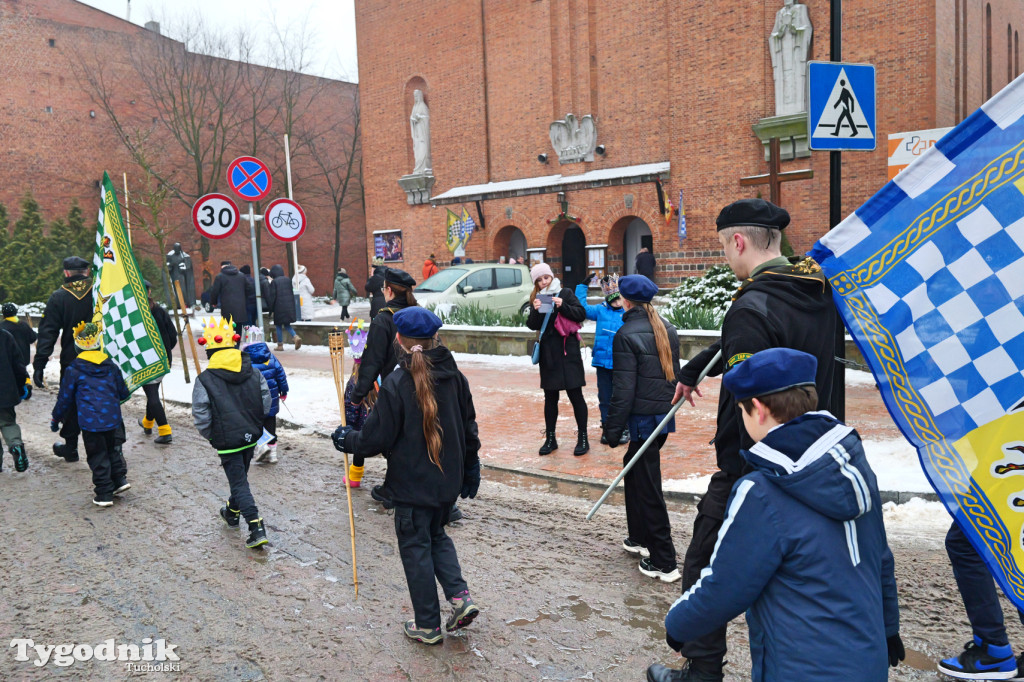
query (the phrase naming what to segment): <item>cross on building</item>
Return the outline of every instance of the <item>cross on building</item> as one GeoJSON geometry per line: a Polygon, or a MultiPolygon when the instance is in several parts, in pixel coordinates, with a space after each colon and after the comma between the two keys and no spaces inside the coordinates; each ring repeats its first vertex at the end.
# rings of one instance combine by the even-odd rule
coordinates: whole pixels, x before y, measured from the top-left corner
{"type": "Polygon", "coordinates": [[[780,139],[776,137],[770,140],[769,151],[769,166],[768,173],[754,176],[740,178],[740,186],[752,186],[768,184],[769,188],[770,201],[777,206],[781,206],[781,184],[784,182],[809,179],[813,178],[813,169],[805,169],[793,171],[780,172],[780,139]]]}

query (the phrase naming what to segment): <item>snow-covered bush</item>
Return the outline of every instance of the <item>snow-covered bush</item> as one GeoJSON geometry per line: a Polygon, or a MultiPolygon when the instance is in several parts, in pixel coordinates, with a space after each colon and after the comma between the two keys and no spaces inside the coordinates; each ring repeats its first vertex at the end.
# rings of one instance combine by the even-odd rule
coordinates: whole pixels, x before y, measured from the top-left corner
{"type": "Polygon", "coordinates": [[[717,265],[708,268],[702,276],[687,278],[665,296],[665,303],[661,313],[679,329],[720,329],[725,312],[731,303],[731,299],[740,283],[727,265],[717,265]]]}

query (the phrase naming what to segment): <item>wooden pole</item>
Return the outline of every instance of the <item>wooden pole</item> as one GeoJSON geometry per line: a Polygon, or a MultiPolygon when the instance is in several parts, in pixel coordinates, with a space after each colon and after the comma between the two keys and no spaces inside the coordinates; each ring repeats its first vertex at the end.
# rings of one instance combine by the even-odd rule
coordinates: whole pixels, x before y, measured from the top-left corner
{"type": "MultiPolygon", "coordinates": [[[[176,303],[172,303],[172,309],[174,316],[174,322],[178,340],[178,346],[181,350],[182,361],[183,363],[184,377],[187,384],[190,383],[190,379],[187,360],[187,356],[185,349],[178,312],[178,307],[176,303]]],[[[185,323],[188,324],[188,319],[186,315],[185,319],[185,323]]]]}
{"type": "MultiPolygon", "coordinates": [[[[197,350],[194,340],[190,324],[188,322],[188,316],[186,313],[185,318],[185,327],[190,347],[192,351],[197,378],[201,372],[197,350]]],[[[188,310],[185,306],[185,304],[180,281],[176,280],[174,283],[179,303],[181,306],[182,310],[188,310]]],[[[184,357],[184,347],[182,351],[184,357]]]]}
{"type": "Polygon", "coordinates": [[[132,244],[131,233],[129,199],[128,192],[126,171],[123,175],[125,206],[125,215],[127,231],[127,236],[130,247],[132,244]]]}
{"type": "MultiPolygon", "coordinates": [[[[332,367],[341,417],[342,426],[347,425],[343,393],[341,386],[344,379],[344,363],[346,334],[342,331],[329,332],[328,338],[330,354],[332,362],[332,367]]],[[[350,526],[353,578],[356,599],[358,596],[358,585],[356,559],[354,516],[351,494],[351,488],[346,481],[349,473],[349,462],[347,453],[343,453],[344,459],[346,482],[345,486],[347,495],[350,526]]]]}

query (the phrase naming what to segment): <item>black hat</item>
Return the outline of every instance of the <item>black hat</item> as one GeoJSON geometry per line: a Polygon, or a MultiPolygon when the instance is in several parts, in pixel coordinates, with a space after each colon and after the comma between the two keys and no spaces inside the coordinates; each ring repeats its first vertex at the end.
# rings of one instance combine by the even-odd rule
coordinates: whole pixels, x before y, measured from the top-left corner
{"type": "Polygon", "coordinates": [[[813,355],[793,349],[778,347],[755,353],[730,369],[723,376],[722,383],[736,401],[772,394],[800,386],[814,386],[818,360],[813,355]]]}
{"type": "Polygon", "coordinates": [[[409,288],[413,288],[416,284],[415,280],[406,272],[400,269],[387,267],[385,270],[384,275],[385,282],[395,284],[409,288]]]}
{"type": "Polygon", "coordinates": [[[222,268],[228,265],[230,265],[232,264],[230,260],[223,260],[225,261],[221,261],[220,265],[222,268]]]}
{"type": "Polygon", "coordinates": [[[89,262],[77,256],[72,256],[64,259],[63,262],[63,269],[71,271],[78,270],[86,270],[90,268],[89,262]]]}
{"type": "Polygon", "coordinates": [[[728,228],[742,226],[751,226],[782,230],[790,223],[790,217],[787,211],[763,199],[754,198],[735,201],[722,209],[716,221],[718,231],[728,228]]]}
{"type": "Polygon", "coordinates": [[[152,289],[152,285],[150,281],[146,280],[144,280],[144,285],[147,290],[151,290],[152,289]]]}
{"type": "Polygon", "coordinates": [[[261,267],[259,271],[261,275],[265,276],[269,276],[270,275],[270,271],[269,269],[265,267],[261,267]]]}
{"type": "Polygon", "coordinates": [[[4,303],[0,309],[4,318],[13,317],[17,316],[18,310],[17,306],[15,304],[8,302],[9,303],[4,303]]]}

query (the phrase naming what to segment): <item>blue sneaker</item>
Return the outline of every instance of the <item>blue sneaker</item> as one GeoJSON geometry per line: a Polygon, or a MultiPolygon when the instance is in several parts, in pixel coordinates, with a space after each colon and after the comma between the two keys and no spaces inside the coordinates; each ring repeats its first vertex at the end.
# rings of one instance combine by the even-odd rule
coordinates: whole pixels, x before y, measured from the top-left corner
{"type": "Polygon", "coordinates": [[[964,652],[957,657],[945,659],[938,664],[938,670],[949,677],[967,680],[1003,680],[1012,679],[1017,676],[1017,662],[1009,645],[1001,646],[986,644],[976,636],[965,647],[964,652]]]}

